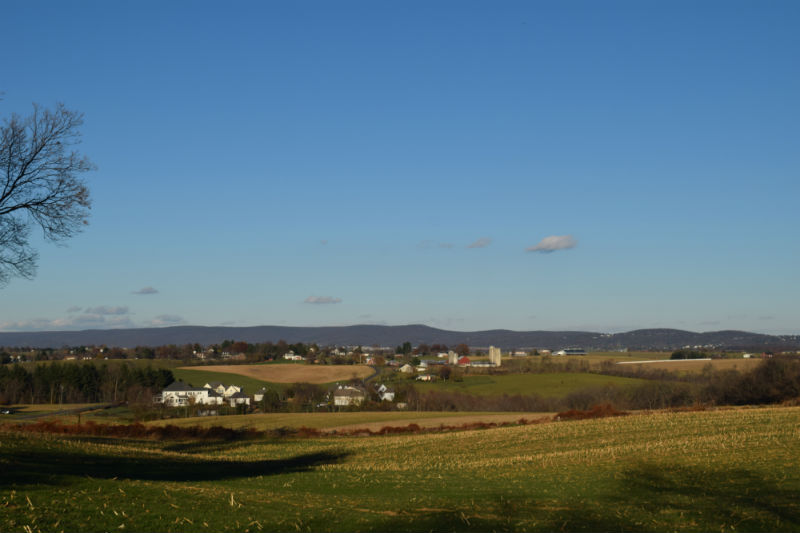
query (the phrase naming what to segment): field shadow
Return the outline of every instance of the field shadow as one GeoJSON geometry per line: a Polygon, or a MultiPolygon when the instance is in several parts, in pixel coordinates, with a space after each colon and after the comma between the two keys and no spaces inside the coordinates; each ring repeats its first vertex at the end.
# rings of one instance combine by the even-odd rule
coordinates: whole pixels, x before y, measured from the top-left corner
{"type": "Polygon", "coordinates": [[[511,531],[524,530],[585,532],[598,531],[640,532],[645,531],[800,531],[800,493],[796,476],[787,485],[777,477],[766,478],[760,473],[744,469],[719,469],[691,466],[642,463],[621,470],[614,481],[603,491],[585,493],[590,501],[569,500],[565,495],[557,502],[544,503],[533,493],[486,494],[473,509],[447,510],[399,509],[395,516],[375,517],[368,526],[358,525],[362,530],[395,532],[408,531],[511,531]]]}
{"type": "Polygon", "coordinates": [[[102,479],[123,479],[157,481],[211,481],[304,472],[325,464],[333,464],[343,460],[350,454],[341,452],[321,452],[298,455],[292,458],[256,461],[203,460],[189,456],[185,458],[133,457],[82,453],[61,450],[15,449],[3,454],[5,470],[0,478],[0,487],[37,484],[69,485],[72,477],[86,477],[102,479]]]}
{"type": "Polygon", "coordinates": [[[729,469],[643,462],[624,469],[619,474],[612,493],[598,494],[593,506],[573,506],[549,515],[546,519],[554,528],[569,531],[654,531],[677,530],[700,531],[795,531],[800,529],[800,512],[798,484],[796,477],[787,485],[776,478],[742,468],[729,469]]]}
{"type": "Polygon", "coordinates": [[[621,494],[626,501],[636,497],[645,516],[654,517],[669,513],[676,514],[703,527],[718,529],[724,524],[729,529],[751,531],[797,530],[800,526],[800,507],[798,500],[800,489],[796,471],[784,472],[776,471],[768,477],[762,473],[740,468],[727,469],[680,465],[668,465],[648,463],[641,463],[624,471],[620,481],[622,488],[621,494]],[[787,472],[792,477],[786,479],[787,472]]]}

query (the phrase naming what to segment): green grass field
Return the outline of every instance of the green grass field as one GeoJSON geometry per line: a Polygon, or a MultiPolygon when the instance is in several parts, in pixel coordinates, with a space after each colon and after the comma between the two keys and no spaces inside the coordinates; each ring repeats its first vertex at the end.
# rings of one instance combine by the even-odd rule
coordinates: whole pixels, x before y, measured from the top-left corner
{"type": "Polygon", "coordinates": [[[42,419],[54,420],[67,424],[74,424],[79,421],[84,422],[90,421],[109,424],[126,423],[132,422],[134,418],[133,414],[129,408],[124,406],[105,408],[108,404],[25,404],[8,406],[14,410],[14,414],[0,416],[0,424],[32,423],[42,419]],[[79,409],[87,408],[79,414],[69,412],[79,409]]]}
{"type": "Polygon", "coordinates": [[[280,384],[272,383],[249,377],[231,373],[213,372],[181,368],[173,368],[172,371],[176,380],[181,380],[196,387],[201,387],[205,384],[211,381],[218,381],[228,385],[234,384],[243,387],[246,394],[251,395],[262,387],[271,388],[278,390],[284,386],[280,384]]]}
{"type": "Polygon", "coordinates": [[[213,443],[62,438],[2,433],[0,451],[0,531],[77,531],[563,531],[800,531],[800,408],[765,408],[656,414],[459,432],[358,438],[329,437],[304,440],[257,440],[213,443]]]}
{"type": "Polygon", "coordinates": [[[480,395],[519,394],[537,394],[543,397],[563,397],[572,392],[585,388],[609,385],[623,387],[638,386],[647,380],[585,373],[549,373],[541,374],[477,375],[464,377],[463,381],[459,382],[454,380],[430,382],[415,382],[415,386],[421,391],[434,390],[454,391],[480,395]]]}

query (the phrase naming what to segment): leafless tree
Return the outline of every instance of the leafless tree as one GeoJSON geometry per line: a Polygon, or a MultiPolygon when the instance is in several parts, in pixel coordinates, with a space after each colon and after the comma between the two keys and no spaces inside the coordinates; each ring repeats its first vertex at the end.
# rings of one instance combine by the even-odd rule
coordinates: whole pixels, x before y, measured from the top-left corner
{"type": "Polygon", "coordinates": [[[80,175],[94,169],[94,165],[83,155],[72,149],[80,140],[79,128],[83,122],[82,114],[68,109],[62,104],[57,104],[54,110],[42,109],[35,104],[32,115],[23,118],[15,114],[0,127],[0,286],[5,285],[13,277],[33,278],[36,268],[37,254],[29,242],[31,229],[38,225],[45,240],[58,244],[80,232],[87,221],[91,204],[89,192],[80,175]]]}

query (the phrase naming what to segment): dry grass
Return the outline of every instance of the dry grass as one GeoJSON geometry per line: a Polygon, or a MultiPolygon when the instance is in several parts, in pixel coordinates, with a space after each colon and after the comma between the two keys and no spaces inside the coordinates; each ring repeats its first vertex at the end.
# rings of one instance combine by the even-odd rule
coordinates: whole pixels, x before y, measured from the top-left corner
{"type": "Polygon", "coordinates": [[[391,412],[352,412],[330,413],[273,413],[249,415],[237,415],[161,420],[148,422],[147,425],[155,425],[198,426],[202,427],[221,426],[235,429],[248,428],[259,430],[268,430],[280,428],[296,428],[305,427],[329,431],[338,430],[369,429],[374,431],[386,426],[403,426],[414,423],[422,427],[437,427],[441,425],[456,426],[478,422],[494,423],[518,421],[521,417],[530,420],[552,415],[554,413],[471,413],[467,414],[454,412],[415,412],[393,411],[391,412]]]}
{"type": "MultiPolygon", "coordinates": [[[[401,425],[415,424],[422,428],[435,428],[441,426],[464,426],[479,423],[496,424],[517,422],[521,419],[534,420],[553,417],[553,413],[506,413],[504,414],[475,414],[459,416],[441,416],[429,418],[412,418],[393,421],[395,425],[401,425]]],[[[326,432],[350,432],[355,430],[366,429],[372,431],[378,431],[382,428],[393,424],[384,422],[359,423],[326,428],[326,432]]]]}
{"type": "Polygon", "coordinates": [[[370,367],[363,365],[338,365],[324,366],[301,364],[274,364],[270,365],[216,365],[197,367],[181,367],[180,370],[215,372],[235,374],[273,383],[297,383],[304,382],[308,383],[321,384],[348,380],[355,377],[361,379],[367,377],[374,372],[370,367]]]}
{"type": "Polygon", "coordinates": [[[752,370],[762,362],[761,358],[743,359],[735,359],[692,360],[691,359],[637,364],[632,362],[621,366],[626,367],[640,366],[649,369],[661,369],[678,372],[697,373],[701,372],[706,365],[710,364],[716,370],[737,370],[743,372],[752,370]]]}
{"type": "Polygon", "coordinates": [[[71,438],[4,433],[0,450],[0,531],[239,531],[645,531],[723,531],[800,531],[800,467],[800,408],[766,408],[671,412],[468,431],[356,437],[198,442],[71,438]]]}

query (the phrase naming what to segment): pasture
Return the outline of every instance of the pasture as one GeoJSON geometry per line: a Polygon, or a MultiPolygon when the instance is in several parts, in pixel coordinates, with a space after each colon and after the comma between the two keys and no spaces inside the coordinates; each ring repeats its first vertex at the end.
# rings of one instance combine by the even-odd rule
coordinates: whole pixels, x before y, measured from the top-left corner
{"type": "Polygon", "coordinates": [[[598,387],[607,385],[621,387],[634,387],[647,382],[642,379],[602,375],[587,373],[530,373],[522,374],[493,375],[488,374],[464,376],[463,381],[452,380],[429,382],[416,382],[415,385],[419,391],[439,390],[480,395],[523,394],[536,394],[543,397],[563,397],[573,392],[589,387],[598,387]]]}
{"type": "Polygon", "coordinates": [[[655,414],[469,431],[373,437],[331,437],[220,442],[162,441],[42,436],[4,432],[0,449],[0,531],[64,531],[445,531],[800,531],[800,408],[773,407],[655,414]]]}
{"type": "Polygon", "coordinates": [[[212,381],[218,381],[228,385],[234,384],[243,387],[245,393],[251,395],[255,392],[263,387],[268,388],[280,388],[280,385],[273,384],[262,380],[239,374],[207,370],[200,370],[208,367],[181,367],[172,370],[174,378],[197,387],[201,387],[205,384],[212,381]]]}
{"type": "Polygon", "coordinates": [[[303,363],[283,364],[226,365],[214,365],[198,367],[181,367],[172,371],[176,376],[185,371],[220,374],[233,374],[237,377],[228,377],[229,382],[241,376],[253,379],[263,383],[275,383],[286,384],[303,382],[318,384],[323,384],[349,380],[353,378],[363,379],[375,373],[371,367],[364,365],[311,365],[303,363]]]}

